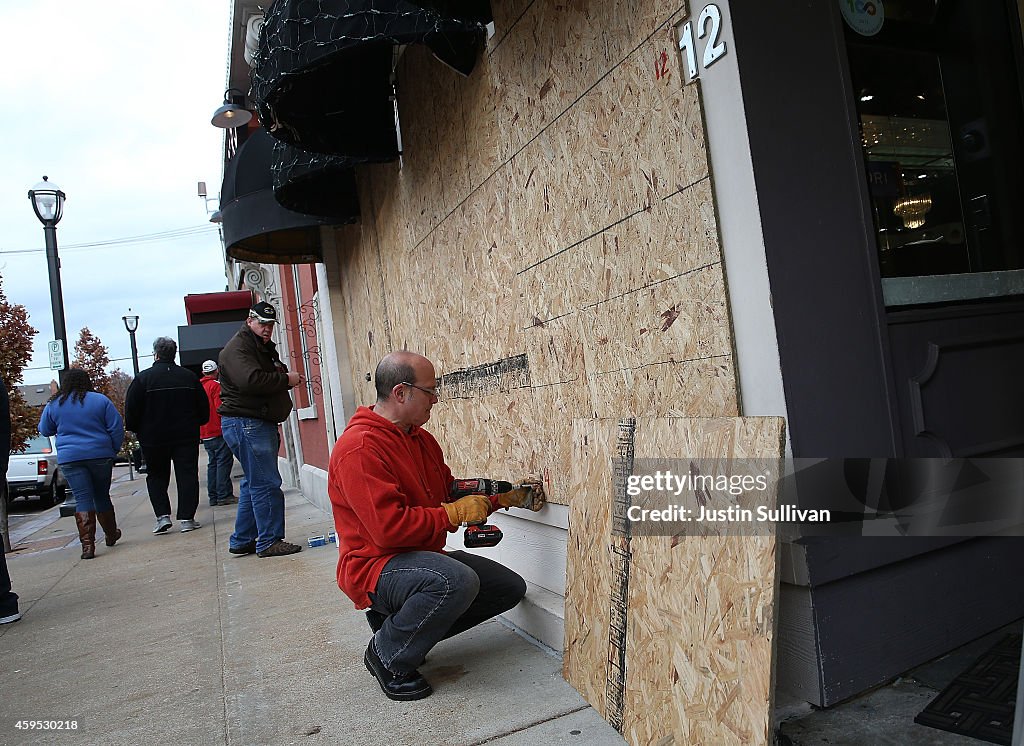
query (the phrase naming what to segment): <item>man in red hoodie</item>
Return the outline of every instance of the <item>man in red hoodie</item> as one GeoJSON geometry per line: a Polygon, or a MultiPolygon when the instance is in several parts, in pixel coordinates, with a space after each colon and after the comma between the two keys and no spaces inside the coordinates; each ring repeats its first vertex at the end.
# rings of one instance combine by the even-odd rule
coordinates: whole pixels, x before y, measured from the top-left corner
{"type": "Polygon", "coordinates": [[[217,410],[221,403],[221,388],[217,363],[212,360],[206,360],[202,365],[203,376],[200,380],[208,398],[210,417],[208,422],[200,428],[200,437],[208,456],[207,482],[209,503],[212,506],[236,504],[239,500],[233,494],[231,475],[234,458],[223,437],[220,416],[217,410]]]}
{"type": "Polygon", "coordinates": [[[374,634],[364,654],[364,664],[377,679],[386,696],[395,700],[415,700],[428,696],[433,689],[417,670],[427,652],[439,641],[459,633],[515,606],[525,595],[526,583],[519,575],[495,561],[463,551],[443,552],[446,535],[464,524],[481,523],[495,508],[524,505],[528,491],[521,489],[491,498],[475,494],[449,501],[453,476],[434,437],[422,428],[438,398],[434,367],[428,359],[405,350],[386,355],[375,371],[376,405],[358,408],[335,445],[330,458],[328,484],[340,552],[337,573],[338,585],[360,609],[368,609],[367,617],[374,634]]]}

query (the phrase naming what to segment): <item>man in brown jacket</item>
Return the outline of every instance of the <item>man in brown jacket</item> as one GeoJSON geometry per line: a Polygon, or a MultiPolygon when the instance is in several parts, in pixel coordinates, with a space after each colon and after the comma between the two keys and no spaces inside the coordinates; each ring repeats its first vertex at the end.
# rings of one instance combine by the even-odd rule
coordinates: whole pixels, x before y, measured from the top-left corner
{"type": "Polygon", "coordinates": [[[282,480],[277,463],[280,441],[278,424],[287,418],[293,406],[288,391],[300,383],[300,374],[288,371],[279,357],[271,337],[277,318],[276,310],[270,303],[260,302],[253,306],[244,325],[222,350],[219,357],[221,396],[220,414],[223,437],[241,465],[246,477],[240,489],[235,529],[229,541],[229,551],[234,554],[256,554],[260,557],[283,556],[301,551],[301,547],[284,540],[284,496],[281,488],[282,480]]]}

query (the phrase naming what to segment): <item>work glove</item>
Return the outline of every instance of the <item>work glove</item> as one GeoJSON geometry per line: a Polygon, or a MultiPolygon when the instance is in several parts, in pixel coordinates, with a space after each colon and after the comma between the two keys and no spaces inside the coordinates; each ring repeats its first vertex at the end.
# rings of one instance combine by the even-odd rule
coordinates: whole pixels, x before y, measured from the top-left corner
{"type": "Polygon", "coordinates": [[[443,503],[442,506],[447,513],[450,523],[455,526],[479,524],[485,521],[491,510],[491,502],[483,495],[469,495],[449,503],[443,503]]]}
{"type": "Polygon", "coordinates": [[[515,507],[538,511],[542,508],[545,501],[545,497],[542,483],[538,482],[523,482],[517,489],[497,495],[497,503],[501,508],[515,507]]]}

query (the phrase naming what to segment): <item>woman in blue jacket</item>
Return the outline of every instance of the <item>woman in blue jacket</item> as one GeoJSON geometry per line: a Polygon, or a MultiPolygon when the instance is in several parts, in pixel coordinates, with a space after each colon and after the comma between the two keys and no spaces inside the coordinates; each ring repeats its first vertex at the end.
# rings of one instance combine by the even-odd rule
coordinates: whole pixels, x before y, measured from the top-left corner
{"type": "Polygon", "coordinates": [[[94,392],[91,379],[86,371],[72,367],[66,374],[61,388],[51,399],[43,411],[39,425],[40,434],[57,437],[58,463],[76,499],[76,521],[82,547],[82,560],[95,557],[95,537],[97,520],[104,529],[106,546],[113,546],[121,536],[109,494],[114,460],[124,438],[123,420],[107,396],[94,392]]]}

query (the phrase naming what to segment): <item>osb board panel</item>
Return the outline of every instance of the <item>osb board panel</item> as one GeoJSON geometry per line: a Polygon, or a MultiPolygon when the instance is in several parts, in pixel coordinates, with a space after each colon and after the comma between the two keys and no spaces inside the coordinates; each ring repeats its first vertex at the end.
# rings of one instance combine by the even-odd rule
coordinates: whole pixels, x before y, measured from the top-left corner
{"type": "Polygon", "coordinates": [[[705,178],[688,188],[653,203],[650,210],[644,210],[518,275],[523,302],[517,310],[518,318],[534,324],[533,319],[545,320],[558,317],[577,309],[588,307],[720,261],[721,255],[710,179],[705,178]]]}
{"type": "Polygon", "coordinates": [[[658,79],[652,62],[671,40],[667,29],[640,47],[511,161],[510,209],[515,237],[522,242],[527,267],[651,207],[654,203],[708,176],[708,170],[701,110],[696,86],[680,87],[678,77],[658,79]]]}
{"type": "MultiPolygon", "coordinates": [[[[566,605],[564,675],[605,718],[621,725],[621,731],[629,743],[767,743],[770,733],[776,581],[775,537],[620,537],[610,534],[618,421],[574,421],[574,458],[571,485],[569,545],[566,605]],[[610,621],[625,561],[626,582],[624,675],[611,664],[617,660],[618,645],[610,621]],[[628,561],[612,553],[613,545],[626,550],[628,561]],[[621,712],[616,711],[616,690],[622,697],[621,712]]],[[[781,418],[689,419],[641,419],[636,423],[634,458],[705,458],[750,457],[780,459],[783,447],[781,418]]]]}
{"type": "Polygon", "coordinates": [[[574,0],[559,3],[540,0],[532,3],[515,25],[491,52],[492,63],[502,72],[498,81],[504,93],[499,104],[497,121],[514,154],[571,106],[612,68],[652,35],[669,26],[668,20],[679,12],[681,3],[657,4],[651,0],[624,0],[601,2],[574,0]]]}
{"type": "Polygon", "coordinates": [[[478,187],[511,158],[511,143],[500,135],[498,124],[498,107],[502,90],[498,82],[498,74],[489,57],[484,55],[478,61],[473,74],[457,83],[465,124],[465,151],[471,190],[478,187]]]}
{"type": "Polygon", "coordinates": [[[594,417],[635,416],[709,417],[736,416],[738,412],[734,365],[731,356],[721,356],[708,359],[651,364],[639,369],[626,369],[588,377],[594,417]]]}
{"type": "Polygon", "coordinates": [[[586,393],[579,385],[523,388],[466,399],[444,400],[434,407],[428,428],[436,435],[445,453],[446,461],[455,473],[470,476],[480,475],[496,478],[519,479],[529,475],[541,476],[549,502],[565,505],[569,503],[568,465],[571,461],[572,437],[571,422],[585,414],[585,407],[581,399],[586,393]]]}
{"type": "Polygon", "coordinates": [[[657,362],[697,360],[730,355],[731,349],[727,303],[721,264],[714,264],[687,274],[605,302],[580,312],[588,370],[595,375],[625,369],[633,369],[657,362]]]}
{"type": "Polygon", "coordinates": [[[535,385],[548,385],[575,382],[582,390],[587,391],[585,359],[583,343],[586,332],[581,326],[581,315],[571,314],[557,319],[538,323],[522,332],[530,362],[531,382],[535,385]]]}
{"type": "Polygon", "coordinates": [[[381,274],[377,264],[377,253],[370,232],[354,225],[336,228],[335,239],[342,294],[346,311],[344,322],[347,326],[348,354],[351,362],[356,405],[372,403],[372,385],[367,389],[363,374],[373,371],[378,361],[390,348],[388,317],[385,309],[381,274]]]}
{"type": "Polygon", "coordinates": [[[496,48],[515,26],[524,12],[530,5],[539,0],[501,0],[491,4],[495,33],[488,43],[488,54],[496,48]]]}
{"type": "MultiPolygon", "coordinates": [[[[449,456],[468,470],[491,475],[504,465],[511,475],[545,473],[552,502],[567,502],[573,439],[565,424],[573,417],[636,415],[729,416],[737,409],[717,236],[696,87],[681,88],[674,66],[658,67],[662,52],[674,53],[670,17],[678,17],[678,5],[660,11],[651,2],[573,2],[568,5],[537,1],[531,5],[469,79],[454,77],[418,48],[407,49],[400,72],[405,163],[360,166],[359,177],[371,199],[364,203],[363,236],[345,281],[348,295],[363,294],[353,315],[376,314],[374,323],[348,318],[352,348],[382,323],[392,348],[407,347],[429,356],[441,374],[527,353],[533,389],[493,393],[436,407],[430,424],[449,456]],[[546,114],[530,114],[543,128],[531,134],[529,121],[496,123],[539,59],[563,76],[548,86],[544,106],[576,90],[569,109],[550,122],[546,114]],[[533,139],[513,160],[510,128],[533,139]],[[506,44],[522,46],[515,55],[500,51],[506,44]]],[[[354,355],[353,388],[372,402],[372,386],[362,378],[387,351],[377,343],[354,355]]]]}
{"type": "Polygon", "coordinates": [[[564,614],[564,637],[563,676],[603,717],[607,717],[607,667],[601,664],[608,659],[613,559],[612,548],[611,496],[613,492],[613,460],[616,455],[617,426],[615,421],[575,420],[572,424],[572,455],[569,476],[569,523],[564,614]]]}

